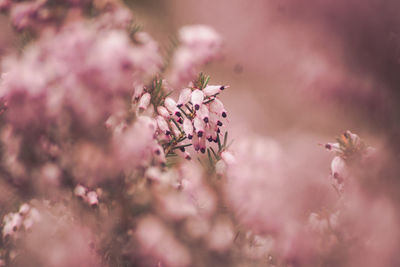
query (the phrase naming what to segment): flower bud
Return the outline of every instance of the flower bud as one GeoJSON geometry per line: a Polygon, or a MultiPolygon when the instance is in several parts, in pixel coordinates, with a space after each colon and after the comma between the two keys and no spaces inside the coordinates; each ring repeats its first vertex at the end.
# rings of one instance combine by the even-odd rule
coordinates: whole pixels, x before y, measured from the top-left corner
{"type": "Polygon", "coordinates": [[[169,119],[170,118],[170,114],[166,108],[162,106],[158,106],[157,109],[158,114],[165,118],[165,119],[169,119]]]}
{"type": "Polygon", "coordinates": [[[210,125],[214,125],[216,127],[220,127],[224,124],[219,119],[219,117],[216,113],[210,112],[209,115],[210,125]]]}
{"type": "Polygon", "coordinates": [[[146,94],[143,94],[139,101],[138,106],[138,111],[140,112],[144,112],[142,111],[146,110],[150,103],[151,97],[152,96],[148,93],[144,93],[146,94]]]}
{"type": "Polygon", "coordinates": [[[326,145],[325,143],[325,148],[330,151],[336,152],[340,152],[340,147],[339,143],[327,143],[326,145]]]}
{"type": "Polygon", "coordinates": [[[188,138],[188,139],[192,139],[193,135],[193,131],[194,131],[192,123],[192,121],[191,121],[187,118],[185,118],[183,122],[183,129],[186,134],[188,138]]]}
{"type": "Polygon", "coordinates": [[[202,153],[204,154],[206,151],[206,138],[204,134],[202,137],[201,136],[199,142],[201,154],[202,153]]]}
{"type": "Polygon", "coordinates": [[[220,93],[221,90],[223,90],[224,86],[216,85],[209,85],[207,86],[203,89],[203,91],[205,96],[212,96],[217,94],[220,93]]]}
{"type": "Polygon", "coordinates": [[[135,80],[133,84],[134,93],[132,97],[132,102],[140,97],[140,94],[141,96],[144,90],[144,86],[143,83],[139,82],[135,80]]]}
{"type": "Polygon", "coordinates": [[[25,203],[22,205],[21,206],[19,210],[19,214],[23,216],[27,214],[29,212],[30,208],[29,204],[25,203]]]}
{"type": "Polygon", "coordinates": [[[208,123],[209,121],[209,111],[207,106],[206,105],[202,105],[199,111],[198,110],[198,114],[205,123],[208,123]]]}
{"type": "Polygon", "coordinates": [[[196,132],[199,137],[202,137],[204,133],[204,121],[198,117],[195,117],[193,120],[194,127],[196,132]]]}
{"type": "Polygon", "coordinates": [[[220,100],[216,98],[210,104],[210,111],[215,113],[225,118],[226,116],[227,118],[227,114],[223,104],[220,100]]]}
{"type": "Polygon", "coordinates": [[[85,197],[86,193],[86,189],[85,187],[81,185],[77,185],[74,190],[74,192],[75,196],[79,197],[83,199],[85,197]]]}
{"type": "Polygon", "coordinates": [[[200,141],[198,136],[196,135],[194,135],[192,141],[193,146],[195,150],[195,151],[199,151],[200,149],[200,141]]]}
{"type": "Polygon", "coordinates": [[[195,109],[195,110],[199,110],[201,106],[204,99],[204,95],[202,91],[198,89],[197,89],[193,91],[191,95],[191,101],[195,109]]]}
{"type": "Polygon", "coordinates": [[[164,102],[166,108],[167,108],[169,112],[179,117],[181,116],[179,109],[178,110],[176,102],[172,99],[173,98],[168,97],[167,97],[164,102]]]}
{"type": "Polygon", "coordinates": [[[89,205],[91,205],[93,207],[98,205],[98,197],[96,192],[95,191],[91,191],[87,193],[87,197],[86,199],[89,205]]]}
{"type": "Polygon", "coordinates": [[[162,133],[163,132],[165,135],[169,135],[170,133],[170,129],[168,124],[164,118],[160,116],[159,117],[158,115],[156,119],[158,127],[162,133]]]}
{"type": "Polygon", "coordinates": [[[342,183],[346,177],[347,177],[348,173],[345,161],[339,156],[337,156],[332,160],[331,165],[331,173],[333,177],[333,178],[337,179],[339,183],[342,183]]]}
{"type": "Polygon", "coordinates": [[[177,106],[180,107],[184,105],[189,102],[191,98],[192,90],[190,88],[186,88],[182,90],[179,96],[178,103],[177,101],[177,106]]]}
{"type": "Polygon", "coordinates": [[[205,136],[208,141],[211,142],[213,141],[212,135],[210,131],[210,128],[206,126],[205,131],[205,136]]]}

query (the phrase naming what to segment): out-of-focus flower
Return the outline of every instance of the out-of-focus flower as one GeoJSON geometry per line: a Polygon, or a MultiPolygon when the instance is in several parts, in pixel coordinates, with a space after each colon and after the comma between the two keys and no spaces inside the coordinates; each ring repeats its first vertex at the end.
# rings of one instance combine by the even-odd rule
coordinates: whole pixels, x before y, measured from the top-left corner
{"type": "Polygon", "coordinates": [[[336,179],[337,179],[339,183],[343,183],[346,178],[348,177],[348,173],[345,161],[339,156],[335,156],[331,163],[331,174],[335,180],[336,179]]]}
{"type": "Polygon", "coordinates": [[[204,99],[204,95],[202,91],[198,89],[197,89],[193,91],[191,95],[191,101],[195,109],[195,110],[199,110],[202,104],[204,99]]]}
{"type": "Polygon", "coordinates": [[[48,205],[43,203],[39,208],[41,216],[40,223],[35,223],[23,241],[24,249],[21,253],[25,257],[25,261],[31,260],[38,263],[42,266],[55,266],[59,267],[76,266],[100,266],[100,260],[95,251],[89,245],[95,241],[95,237],[88,228],[81,225],[76,221],[73,220],[73,214],[71,210],[62,204],[48,205]]]}
{"type": "Polygon", "coordinates": [[[10,7],[11,1],[9,0],[1,0],[0,3],[0,11],[6,10],[10,7]]]}
{"type": "Polygon", "coordinates": [[[98,200],[98,196],[96,192],[95,191],[91,191],[87,193],[86,200],[90,206],[97,206],[99,201],[98,200]]]}
{"type": "Polygon", "coordinates": [[[211,96],[219,94],[220,92],[226,88],[227,88],[227,86],[219,85],[209,85],[205,87],[203,91],[206,97],[207,96],[211,96]]]}
{"type": "Polygon", "coordinates": [[[224,162],[229,165],[234,164],[236,162],[235,158],[232,154],[232,153],[228,151],[224,151],[221,153],[221,157],[224,162]]]}
{"type": "Polygon", "coordinates": [[[189,253],[185,247],[180,242],[175,239],[173,235],[159,219],[150,216],[141,219],[138,223],[136,230],[136,237],[141,245],[140,249],[143,254],[154,258],[160,261],[167,266],[188,266],[191,262],[191,258],[189,253]]]}
{"type": "Polygon", "coordinates": [[[286,181],[281,168],[283,159],[283,155],[280,147],[275,141],[266,139],[256,138],[241,140],[236,147],[236,160],[234,164],[229,164],[227,171],[227,185],[225,189],[226,196],[233,208],[239,220],[249,226],[256,231],[276,231],[282,228],[283,224],[289,223],[287,215],[287,210],[284,209],[285,204],[285,191],[286,181]]]}
{"type": "Polygon", "coordinates": [[[219,252],[223,252],[229,249],[233,242],[234,236],[233,227],[231,222],[226,218],[218,218],[215,223],[212,227],[208,235],[208,245],[211,249],[219,252]]]}
{"type": "Polygon", "coordinates": [[[6,215],[3,220],[4,225],[3,230],[3,238],[11,237],[12,239],[13,237],[15,238],[18,233],[18,231],[21,226],[23,222],[23,217],[18,213],[10,213],[6,215]]]}
{"type": "Polygon", "coordinates": [[[138,106],[138,111],[141,112],[145,110],[149,106],[151,98],[151,95],[148,93],[146,93],[142,95],[139,101],[138,106]]]}
{"type": "Polygon", "coordinates": [[[179,95],[179,98],[177,102],[177,106],[180,107],[181,107],[189,102],[192,96],[192,90],[189,88],[186,88],[182,89],[179,95]]]}
{"type": "Polygon", "coordinates": [[[339,153],[340,151],[340,147],[339,143],[327,143],[326,145],[325,143],[325,148],[329,151],[334,151],[332,152],[339,153]]]}
{"type": "Polygon", "coordinates": [[[14,213],[11,212],[4,216],[3,221],[4,226],[2,231],[4,239],[10,238],[14,241],[22,237],[23,229],[28,232],[34,224],[41,222],[41,216],[38,211],[35,207],[31,207],[28,203],[23,203],[20,207],[18,212],[14,213]]]}
{"type": "Polygon", "coordinates": [[[264,237],[259,235],[255,235],[250,232],[247,232],[246,235],[249,241],[244,245],[243,251],[248,258],[253,259],[259,259],[267,257],[270,259],[272,258],[271,254],[273,251],[274,243],[274,239],[271,237],[264,237]]]}
{"type": "Polygon", "coordinates": [[[218,175],[222,175],[225,174],[227,166],[226,165],[225,161],[221,160],[220,160],[216,162],[215,166],[215,170],[218,175]]]}
{"type": "Polygon", "coordinates": [[[153,148],[156,142],[153,138],[156,130],[157,125],[156,121],[148,117],[142,116],[141,115],[135,123],[119,135],[114,137],[114,155],[117,163],[122,167],[146,166],[152,158],[153,154],[153,148]]]}
{"type": "Polygon", "coordinates": [[[17,29],[22,29],[31,26],[32,21],[36,19],[40,13],[38,13],[38,11],[45,3],[45,1],[41,0],[34,0],[36,1],[24,2],[18,3],[12,6],[11,13],[11,18],[14,25],[17,29]]]}
{"type": "Polygon", "coordinates": [[[316,213],[312,213],[309,215],[308,222],[312,230],[320,233],[324,233],[328,230],[328,226],[329,222],[327,219],[322,219],[319,217],[321,216],[316,213]]]}
{"type": "Polygon", "coordinates": [[[4,64],[4,69],[8,70],[8,74],[3,78],[1,97],[6,98],[11,108],[6,118],[17,127],[25,127],[29,125],[37,127],[41,124],[58,119],[60,112],[73,111],[69,119],[81,121],[85,124],[95,125],[104,120],[107,116],[120,110],[122,98],[132,90],[131,84],[133,80],[143,83],[156,72],[161,64],[161,58],[158,53],[158,48],[150,38],[141,44],[132,45],[125,31],[118,29],[101,29],[103,34],[97,34],[98,30],[95,24],[84,21],[80,21],[64,26],[58,33],[47,31],[43,38],[26,49],[21,58],[9,57],[4,64]],[[59,49],[61,43],[64,49],[59,49]]]}
{"type": "Polygon", "coordinates": [[[220,36],[210,27],[203,25],[194,25],[192,26],[186,26],[181,29],[179,33],[179,39],[182,45],[178,47],[173,57],[173,62],[171,74],[171,82],[176,89],[192,80],[197,73],[199,67],[219,57],[222,44],[220,36]]]}

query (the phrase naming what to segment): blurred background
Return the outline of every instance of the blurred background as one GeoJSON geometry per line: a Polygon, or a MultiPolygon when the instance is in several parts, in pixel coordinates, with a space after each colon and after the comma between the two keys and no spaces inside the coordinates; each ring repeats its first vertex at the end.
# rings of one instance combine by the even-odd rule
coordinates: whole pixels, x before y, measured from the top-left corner
{"type": "Polygon", "coordinates": [[[251,2],[243,0],[223,1],[207,1],[175,0],[171,1],[149,0],[129,2],[135,13],[138,23],[162,43],[177,32],[181,26],[189,24],[207,24],[213,26],[225,39],[225,57],[223,61],[213,65],[207,70],[212,76],[214,82],[229,83],[234,93],[225,95],[234,115],[263,133],[274,134],[290,131],[305,131],[331,135],[335,133],[339,133],[348,128],[357,132],[375,134],[387,133],[389,126],[394,127],[397,115],[397,99],[399,83],[399,61],[400,51],[399,20],[400,3],[396,1],[363,1],[353,0],[342,3],[318,0],[298,2],[289,0],[275,1],[256,0],[251,2]],[[246,101],[253,104],[246,106],[246,101]]]}
{"type": "MultiPolygon", "coordinates": [[[[215,28],[224,39],[224,58],[203,70],[211,76],[211,84],[227,84],[231,87],[221,96],[229,112],[230,136],[236,139],[245,134],[257,134],[271,137],[279,141],[290,157],[301,167],[312,163],[314,175],[323,177],[328,175],[331,156],[317,144],[331,141],[347,129],[359,134],[369,144],[375,147],[385,147],[399,155],[399,137],[400,35],[400,2],[395,0],[371,0],[367,1],[353,0],[342,2],[330,0],[309,0],[300,2],[291,0],[222,0],[218,1],[172,0],[125,0],[132,9],[137,23],[161,44],[167,44],[177,33],[181,26],[193,24],[206,24],[215,28]]],[[[3,14],[0,18],[0,57],[11,51],[17,51],[22,37],[16,37],[3,14]]]]}
{"type": "Polygon", "coordinates": [[[213,84],[228,84],[232,86],[221,96],[230,114],[230,134],[237,140],[246,128],[248,134],[258,134],[271,137],[279,141],[302,175],[323,178],[328,175],[331,156],[317,144],[332,140],[347,129],[359,134],[369,145],[387,151],[394,158],[381,176],[386,176],[380,183],[385,187],[397,188],[397,159],[399,154],[400,48],[400,2],[393,0],[346,1],[318,0],[297,1],[289,0],[222,0],[218,1],[170,0],[129,1],[139,24],[161,43],[167,43],[170,37],[175,35],[181,26],[189,24],[205,24],[213,26],[223,37],[225,44],[225,59],[209,66],[204,72],[211,75],[213,84]]]}
{"type": "MultiPolygon", "coordinates": [[[[247,1],[243,0],[198,1],[190,0],[127,0],[126,2],[132,9],[139,25],[161,43],[168,43],[169,38],[174,37],[181,26],[191,24],[206,24],[214,27],[222,36],[225,42],[225,56],[223,60],[208,67],[205,71],[212,76],[212,82],[232,85],[230,90],[235,92],[224,94],[225,100],[235,123],[239,120],[252,129],[258,132],[278,137],[291,133],[300,134],[304,132],[320,135],[335,136],[348,129],[358,132],[361,136],[370,135],[379,137],[388,133],[388,128],[396,127],[397,117],[398,88],[400,83],[399,66],[400,52],[399,19],[400,3],[394,0],[381,1],[377,0],[364,1],[352,0],[341,3],[334,1],[312,0],[299,2],[291,0],[268,1],[262,0],[247,1]]],[[[16,48],[18,42],[4,16],[0,16],[0,56],[10,50],[16,48]]]]}
{"type": "MultiPolygon", "coordinates": [[[[215,28],[224,39],[224,57],[202,70],[211,77],[210,84],[222,84],[231,86],[220,95],[228,111],[228,127],[230,139],[239,140],[244,135],[249,137],[262,136],[276,140],[284,150],[286,172],[293,180],[293,195],[303,196],[306,191],[312,198],[306,207],[316,208],[311,204],[322,205],[337,196],[331,188],[329,178],[332,155],[324,151],[322,144],[333,141],[346,130],[356,133],[369,145],[380,151],[377,167],[369,166],[368,175],[378,179],[369,184],[368,188],[378,191],[395,202],[397,208],[400,204],[399,184],[400,125],[400,0],[350,0],[346,1],[320,0],[295,1],[291,0],[222,0],[218,1],[170,0],[126,0],[126,4],[131,7],[138,25],[166,48],[182,26],[194,24],[206,24],[215,28]]],[[[4,15],[0,15],[0,59],[9,53],[18,52],[26,36],[15,34],[4,15]]]]}

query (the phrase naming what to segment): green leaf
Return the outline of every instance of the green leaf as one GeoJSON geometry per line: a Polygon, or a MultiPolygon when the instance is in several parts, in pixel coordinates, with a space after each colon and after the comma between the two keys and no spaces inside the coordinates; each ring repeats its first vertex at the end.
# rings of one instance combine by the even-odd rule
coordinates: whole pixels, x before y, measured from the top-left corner
{"type": "Polygon", "coordinates": [[[207,104],[215,100],[213,99],[215,98],[211,98],[203,102],[203,104],[207,104]]]}
{"type": "Polygon", "coordinates": [[[221,152],[222,148],[221,142],[218,134],[217,136],[217,140],[219,151],[217,152],[221,152]]]}
{"type": "Polygon", "coordinates": [[[214,164],[213,160],[211,156],[210,149],[207,149],[208,158],[211,166],[214,166],[214,164]]]}
{"type": "Polygon", "coordinates": [[[181,145],[173,147],[172,150],[183,148],[191,146],[193,144],[183,144],[185,145],[181,145]]]}
{"type": "Polygon", "coordinates": [[[223,148],[227,148],[226,147],[228,136],[228,132],[226,131],[224,136],[223,147],[223,148]]]}
{"type": "Polygon", "coordinates": [[[170,121],[172,121],[176,126],[181,133],[182,131],[179,125],[175,120],[176,119],[171,118],[170,121]]]}
{"type": "Polygon", "coordinates": [[[218,156],[212,147],[210,147],[210,149],[212,152],[216,160],[219,160],[219,157],[218,156]]]}
{"type": "Polygon", "coordinates": [[[204,89],[208,84],[210,77],[211,76],[207,76],[207,77],[204,83],[203,84],[203,88],[201,89],[204,89]]]}
{"type": "Polygon", "coordinates": [[[184,114],[186,118],[191,119],[189,117],[184,110],[180,107],[177,108],[184,114]]]}
{"type": "Polygon", "coordinates": [[[192,113],[193,113],[193,110],[186,104],[185,103],[186,108],[192,113]]]}

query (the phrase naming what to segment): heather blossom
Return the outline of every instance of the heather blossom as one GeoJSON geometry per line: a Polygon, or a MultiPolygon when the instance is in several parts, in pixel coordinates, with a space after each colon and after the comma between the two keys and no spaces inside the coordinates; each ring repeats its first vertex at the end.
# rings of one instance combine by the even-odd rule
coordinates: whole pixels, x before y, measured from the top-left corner
{"type": "Polygon", "coordinates": [[[19,31],[33,33],[19,53],[8,53],[2,59],[0,123],[0,204],[7,203],[0,212],[0,266],[275,266],[394,266],[398,234],[395,207],[390,198],[370,189],[364,170],[376,151],[355,134],[347,130],[333,143],[326,143],[325,148],[333,154],[332,161],[325,166],[326,176],[310,178],[295,166],[294,148],[287,149],[279,139],[240,133],[233,144],[229,133],[228,117],[233,118],[222,95],[231,93],[228,85],[214,81],[202,71],[205,66],[221,57],[222,37],[207,25],[188,25],[179,30],[177,43],[169,55],[162,54],[163,46],[136,25],[130,9],[119,1],[92,1],[0,0],[0,10],[5,11],[13,27],[19,31]],[[322,202],[315,201],[308,192],[331,192],[322,202]]]}

